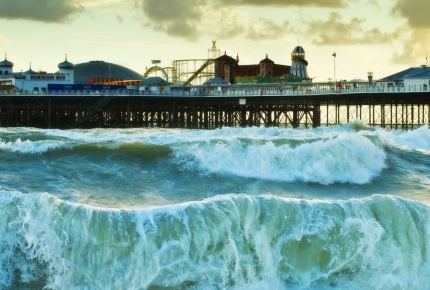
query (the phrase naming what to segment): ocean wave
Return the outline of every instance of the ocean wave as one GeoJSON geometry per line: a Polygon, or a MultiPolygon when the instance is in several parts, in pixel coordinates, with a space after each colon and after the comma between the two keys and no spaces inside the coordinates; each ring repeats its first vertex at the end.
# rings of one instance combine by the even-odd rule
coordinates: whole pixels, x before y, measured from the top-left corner
{"type": "Polygon", "coordinates": [[[38,154],[43,153],[54,150],[71,148],[71,145],[66,142],[57,140],[46,140],[34,141],[26,140],[22,141],[20,137],[14,141],[0,141],[0,151],[4,151],[8,152],[28,154],[38,154]]]}
{"type": "Polygon", "coordinates": [[[117,151],[133,155],[136,157],[157,158],[163,157],[167,158],[171,151],[170,147],[144,143],[140,141],[114,142],[101,142],[103,141],[89,143],[81,142],[80,143],[68,140],[44,140],[32,141],[28,140],[22,141],[21,138],[16,139],[18,140],[5,142],[6,141],[0,141],[0,152],[3,151],[6,153],[35,154],[42,154],[50,152],[57,152],[61,151],[66,152],[71,152],[68,154],[85,153],[89,154],[97,152],[99,154],[105,152],[117,151]]]}
{"type": "Polygon", "coordinates": [[[430,234],[430,210],[423,204],[392,196],[378,195],[362,199],[324,201],[277,198],[268,196],[227,195],[196,202],[138,210],[110,210],[80,205],[62,201],[47,194],[28,194],[0,191],[0,265],[0,288],[35,285],[52,289],[150,289],[155,286],[161,289],[223,289],[269,289],[273,287],[280,289],[424,289],[428,284],[430,234]]]}
{"type": "Polygon", "coordinates": [[[386,156],[383,150],[374,144],[366,137],[355,134],[344,133],[335,138],[304,143],[293,146],[289,144],[277,145],[270,141],[260,142],[248,142],[241,140],[232,140],[228,142],[198,142],[183,144],[174,147],[174,153],[178,163],[187,169],[198,168],[202,171],[210,173],[231,174],[244,177],[286,181],[300,181],[327,184],[338,182],[363,184],[369,182],[386,167],[385,162],[386,156]]]}
{"type": "Polygon", "coordinates": [[[430,131],[428,126],[423,126],[412,131],[398,131],[390,132],[385,134],[392,142],[394,144],[400,147],[412,149],[417,150],[422,150],[430,154],[430,131]]]}
{"type": "Polygon", "coordinates": [[[239,138],[252,139],[259,139],[270,140],[296,138],[329,138],[343,132],[350,133],[364,131],[371,131],[375,129],[365,125],[361,120],[355,120],[347,124],[309,129],[300,129],[269,127],[270,128],[260,127],[236,128],[223,127],[219,129],[209,130],[203,130],[152,128],[112,129],[96,129],[62,130],[52,129],[43,131],[48,136],[66,138],[78,142],[134,142],[139,141],[147,143],[160,145],[173,144],[184,142],[197,142],[211,139],[234,140],[239,138]]]}
{"type": "Polygon", "coordinates": [[[346,133],[357,134],[363,136],[370,136],[383,137],[395,141],[399,144],[426,149],[430,149],[430,132],[426,125],[413,131],[390,131],[367,126],[359,119],[346,124],[308,129],[297,129],[272,127],[226,128],[211,130],[198,130],[176,129],[152,128],[112,129],[79,129],[71,130],[20,128],[3,128],[0,132],[0,140],[3,144],[12,144],[20,142],[34,143],[39,141],[78,144],[107,144],[111,143],[122,144],[135,143],[139,142],[156,145],[173,145],[182,143],[199,142],[214,140],[233,141],[238,139],[261,140],[271,141],[327,139],[333,138],[346,133]]]}

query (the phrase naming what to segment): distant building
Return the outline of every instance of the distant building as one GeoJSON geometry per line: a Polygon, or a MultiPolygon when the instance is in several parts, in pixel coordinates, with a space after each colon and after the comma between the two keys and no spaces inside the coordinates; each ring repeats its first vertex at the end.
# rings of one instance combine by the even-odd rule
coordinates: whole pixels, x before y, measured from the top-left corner
{"type": "Polygon", "coordinates": [[[149,77],[144,80],[138,87],[139,91],[150,92],[155,94],[160,93],[167,93],[170,91],[171,83],[158,76],[153,76],[155,77],[149,77]]]}
{"type": "Polygon", "coordinates": [[[54,73],[49,73],[42,71],[37,72],[32,70],[30,62],[30,67],[27,71],[18,73],[13,72],[13,63],[7,60],[7,55],[5,55],[5,60],[0,62],[0,85],[14,85],[18,90],[29,91],[64,90],[81,90],[82,88],[86,90],[98,90],[100,86],[95,85],[106,85],[102,88],[111,89],[131,87],[135,87],[143,81],[143,76],[129,69],[119,65],[102,61],[92,61],[75,65],[67,60],[67,55],[64,61],[58,64],[58,71],[54,73]]]}
{"type": "Polygon", "coordinates": [[[7,60],[7,56],[5,53],[5,60],[0,62],[0,91],[6,90],[10,91],[11,90],[15,90],[15,80],[13,76],[13,63],[7,60]]]}
{"type": "Polygon", "coordinates": [[[233,84],[235,83],[235,78],[238,77],[248,76],[249,77],[259,76],[264,77],[280,77],[290,73],[290,66],[276,64],[267,56],[257,64],[245,65],[239,65],[239,56],[235,58],[226,55],[226,53],[219,57],[214,60],[215,68],[215,78],[219,78],[224,80],[225,82],[233,84]]]}
{"type": "Polygon", "coordinates": [[[143,81],[144,79],[142,75],[130,69],[120,65],[103,61],[89,61],[89,62],[77,64],[75,66],[75,84],[91,84],[95,82],[101,83],[105,83],[115,81],[143,81]]]}
{"type": "Polygon", "coordinates": [[[70,85],[74,83],[74,65],[68,61],[66,56],[65,61],[58,64],[59,71],[55,73],[36,72],[31,69],[31,63],[28,71],[14,74],[15,85],[19,90],[30,91],[46,91],[48,88],[48,84],[61,84],[70,85]]]}
{"type": "Polygon", "coordinates": [[[13,63],[7,60],[7,56],[5,53],[5,60],[0,62],[0,79],[12,78],[13,76],[13,69],[12,69],[14,65],[13,63]]]}
{"type": "Polygon", "coordinates": [[[394,74],[383,78],[376,81],[377,85],[381,86],[390,87],[390,86],[405,87],[409,90],[427,90],[430,86],[430,67],[426,66],[427,65],[423,65],[419,67],[413,67],[394,74]]]}

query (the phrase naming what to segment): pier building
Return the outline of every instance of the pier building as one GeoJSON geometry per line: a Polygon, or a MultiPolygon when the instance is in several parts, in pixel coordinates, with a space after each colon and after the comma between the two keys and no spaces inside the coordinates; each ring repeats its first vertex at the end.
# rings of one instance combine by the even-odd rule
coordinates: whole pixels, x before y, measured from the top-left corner
{"type": "Polygon", "coordinates": [[[37,72],[32,70],[30,62],[30,68],[25,72],[18,73],[13,75],[14,79],[14,84],[19,90],[35,92],[44,91],[48,91],[48,84],[52,84],[55,83],[59,84],[70,85],[74,84],[74,64],[68,61],[66,56],[65,60],[57,65],[59,70],[55,73],[49,73],[41,71],[37,72]]]}
{"type": "Polygon", "coordinates": [[[0,62],[0,79],[3,79],[12,77],[13,73],[13,67],[15,65],[11,62],[7,60],[7,54],[5,54],[5,58],[4,60],[0,62]]]}
{"type": "Polygon", "coordinates": [[[5,54],[5,58],[4,60],[0,62],[0,89],[3,90],[13,90],[15,87],[15,81],[13,75],[13,68],[14,64],[11,62],[7,60],[7,54],[5,54]]]}
{"type": "Polygon", "coordinates": [[[233,84],[236,83],[236,79],[242,77],[256,77],[256,76],[273,78],[274,77],[280,77],[290,73],[290,66],[285,65],[277,64],[272,60],[268,58],[268,55],[257,64],[241,65],[239,63],[239,57],[237,54],[236,58],[229,56],[225,54],[214,60],[215,66],[215,78],[219,78],[224,80],[225,82],[233,84]]]}
{"type": "Polygon", "coordinates": [[[96,61],[91,61],[75,65],[75,84],[90,84],[99,83],[103,83],[115,81],[138,81],[139,83],[144,80],[142,75],[130,69],[120,65],[103,61],[98,60],[96,61]]]}
{"type": "Polygon", "coordinates": [[[25,72],[13,73],[13,63],[7,60],[7,55],[4,61],[0,62],[0,80],[1,84],[7,84],[15,86],[20,91],[24,91],[36,93],[41,91],[45,92],[48,90],[99,90],[101,85],[105,85],[106,89],[121,88],[126,88],[133,85],[136,90],[139,84],[144,80],[143,76],[132,70],[116,64],[102,61],[92,61],[75,65],[67,60],[67,54],[65,60],[58,64],[58,71],[54,73],[48,73],[44,71],[34,71],[30,65],[29,69],[25,72]]]}
{"type": "Polygon", "coordinates": [[[430,90],[430,68],[426,65],[422,65],[419,67],[412,67],[383,78],[376,81],[376,84],[382,87],[394,87],[401,88],[405,87],[409,90],[430,90]]]}

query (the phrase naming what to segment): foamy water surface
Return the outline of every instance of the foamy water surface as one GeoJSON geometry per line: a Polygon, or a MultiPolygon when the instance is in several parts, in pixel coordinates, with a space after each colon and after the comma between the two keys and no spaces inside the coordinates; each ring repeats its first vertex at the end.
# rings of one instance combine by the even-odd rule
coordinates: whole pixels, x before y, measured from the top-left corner
{"type": "Polygon", "coordinates": [[[430,131],[427,125],[413,131],[392,131],[368,127],[358,120],[345,125],[311,129],[249,128],[227,128],[215,130],[130,129],[44,130],[32,128],[0,128],[0,260],[0,289],[158,289],[425,289],[429,283],[429,269],[430,141],[430,131]]]}

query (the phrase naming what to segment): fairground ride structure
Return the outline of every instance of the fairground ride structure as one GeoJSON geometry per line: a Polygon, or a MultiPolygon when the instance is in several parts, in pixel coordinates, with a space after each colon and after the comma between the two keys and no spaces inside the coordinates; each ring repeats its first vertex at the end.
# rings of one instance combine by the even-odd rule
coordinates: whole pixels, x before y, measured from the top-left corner
{"type": "Polygon", "coordinates": [[[143,76],[145,79],[150,76],[161,74],[164,79],[169,82],[174,84],[195,85],[200,85],[209,79],[215,77],[214,66],[214,60],[220,56],[220,49],[216,48],[216,41],[212,41],[212,48],[208,49],[208,58],[204,59],[191,59],[175,60],[172,62],[172,66],[164,67],[159,66],[160,60],[152,61],[155,65],[147,69],[143,76]]]}

